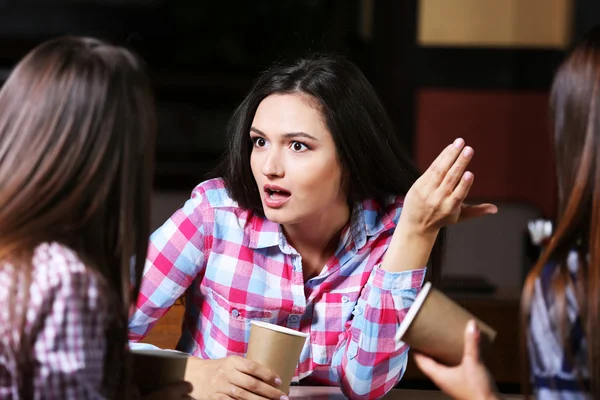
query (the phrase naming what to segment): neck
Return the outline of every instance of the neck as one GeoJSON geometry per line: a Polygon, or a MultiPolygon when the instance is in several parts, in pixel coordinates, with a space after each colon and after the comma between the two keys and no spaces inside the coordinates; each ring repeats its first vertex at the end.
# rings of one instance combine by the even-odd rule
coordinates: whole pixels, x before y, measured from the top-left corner
{"type": "Polygon", "coordinates": [[[348,221],[350,216],[350,210],[349,206],[345,205],[342,207],[338,207],[334,209],[329,209],[310,219],[301,223],[285,225],[283,227],[283,231],[288,241],[300,254],[304,258],[316,258],[327,259],[334,253],[339,243],[341,232],[348,221]]]}

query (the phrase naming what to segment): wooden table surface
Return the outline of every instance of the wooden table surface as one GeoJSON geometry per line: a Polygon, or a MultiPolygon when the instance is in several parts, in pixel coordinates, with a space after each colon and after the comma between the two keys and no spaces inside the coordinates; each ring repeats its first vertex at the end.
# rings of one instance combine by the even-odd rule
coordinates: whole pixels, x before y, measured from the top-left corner
{"type": "MultiPolygon", "coordinates": [[[[335,400],[340,400],[345,399],[339,388],[333,387],[296,386],[291,388],[290,399],[335,400]]],[[[439,391],[423,390],[416,390],[394,389],[383,398],[385,400],[449,400],[452,399],[439,391]]],[[[505,395],[502,400],[518,400],[523,399],[523,396],[517,395],[505,395]]]]}

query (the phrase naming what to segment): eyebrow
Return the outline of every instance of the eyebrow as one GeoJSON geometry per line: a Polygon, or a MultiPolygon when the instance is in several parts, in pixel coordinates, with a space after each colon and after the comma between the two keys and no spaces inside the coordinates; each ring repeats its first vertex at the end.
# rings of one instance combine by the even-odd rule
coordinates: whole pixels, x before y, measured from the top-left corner
{"type": "MultiPolygon", "coordinates": [[[[285,138],[292,138],[301,137],[309,139],[316,141],[320,141],[317,138],[304,132],[287,132],[289,133],[284,133],[282,136],[285,138]]],[[[266,136],[263,132],[258,129],[252,126],[249,130],[254,132],[263,136],[266,136]]]]}

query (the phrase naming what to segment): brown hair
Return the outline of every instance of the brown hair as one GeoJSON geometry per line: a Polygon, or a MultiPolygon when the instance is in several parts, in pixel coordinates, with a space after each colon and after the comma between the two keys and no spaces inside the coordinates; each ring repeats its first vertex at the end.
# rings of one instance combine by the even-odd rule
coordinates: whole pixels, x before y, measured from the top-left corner
{"type": "MultiPolygon", "coordinates": [[[[139,60],[128,50],[88,38],[65,37],[45,42],[33,50],[19,63],[0,91],[0,260],[10,261],[17,266],[15,278],[21,289],[28,287],[31,280],[31,256],[38,245],[45,242],[58,242],[74,250],[84,262],[100,276],[105,283],[111,311],[115,313],[106,332],[108,348],[105,360],[104,382],[107,388],[115,388],[125,384],[124,374],[114,372],[119,366],[123,367],[129,305],[137,296],[146,252],[149,229],[149,207],[153,162],[155,127],[155,106],[147,77],[139,60]],[[135,285],[131,286],[131,262],[135,255],[135,285]]],[[[21,391],[32,385],[27,379],[27,358],[31,349],[27,337],[22,337],[15,352],[21,357],[21,391]]],[[[25,313],[14,310],[26,310],[26,304],[13,304],[11,308],[13,321],[24,332],[25,313]]],[[[106,393],[112,399],[117,393],[106,393]]]]}
{"type": "MultiPolygon", "coordinates": [[[[522,332],[521,345],[524,358],[523,377],[524,393],[530,393],[529,363],[527,349],[530,309],[536,281],[541,276],[544,266],[555,263],[557,269],[550,287],[557,306],[559,320],[555,322],[561,336],[566,356],[574,360],[568,336],[571,324],[567,316],[566,293],[571,289],[578,299],[579,312],[587,345],[588,357],[587,366],[590,376],[590,391],[593,398],[600,398],[600,171],[600,29],[596,28],[583,39],[560,67],[553,83],[551,94],[551,110],[555,149],[559,195],[559,212],[555,232],[544,252],[526,280],[523,292],[521,311],[522,332]],[[568,269],[567,258],[573,249],[578,254],[578,278],[573,279],[568,269]]],[[[573,362],[574,367],[581,379],[581,369],[573,362]]]]}

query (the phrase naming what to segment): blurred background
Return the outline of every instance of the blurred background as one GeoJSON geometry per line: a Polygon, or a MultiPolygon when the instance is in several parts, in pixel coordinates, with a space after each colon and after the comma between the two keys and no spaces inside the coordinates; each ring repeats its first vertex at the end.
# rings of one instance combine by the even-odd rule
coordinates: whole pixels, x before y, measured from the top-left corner
{"type": "MultiPolygon", "coordinates": [[[[552,219],[556,208],[554,170],[547,117],[548,92],[554,72],[572,44],[588,29],[600,21],[600,0],[251,0],[0,0],[0,84],[29,49],[46,39],[64,34],[91,35],[126,45],[138,52],[150,66],[158,101],[159,127],[152,227],[157,227],[188,198],[190,192],[215,165],[225,147],[224,127],[234,108],[241,102],[257,75],[276,61],[324,51],[345,55],[358,65],[372,83],[390,115],[398,135],[422,171],[453,138],[463,137],[477,152],[471,166],[476,178],[470,201],[491,201],[499,205],[499,214],[450,228],[443,287],[492,326],[508,330],[500,333],[491,368],[499,384],[514,385],[518,382],[518,366],[514,351],[517,345],[516,328],[519,292],[524,276],[539,253],[529,240],[526,222],[539,218],[552,219]]],[[[409,372],[403,384],[421,379],[409,372]]]]}

